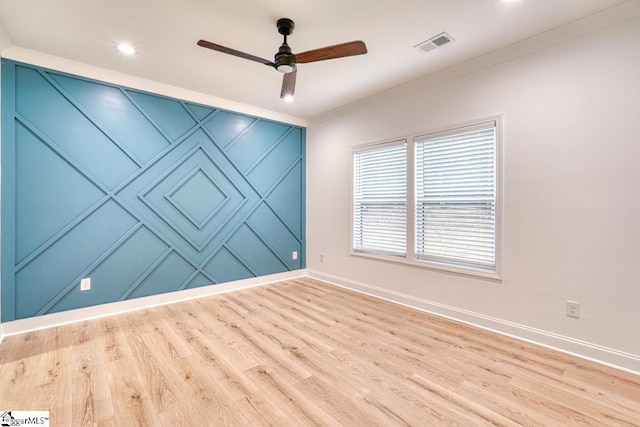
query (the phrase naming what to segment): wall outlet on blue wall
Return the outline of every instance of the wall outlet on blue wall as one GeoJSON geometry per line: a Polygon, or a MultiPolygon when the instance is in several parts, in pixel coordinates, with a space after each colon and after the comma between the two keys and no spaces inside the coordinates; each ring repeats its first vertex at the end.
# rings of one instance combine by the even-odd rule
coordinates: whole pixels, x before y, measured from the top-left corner
{"type": "Polygon", "coordinates": [[[292,260],[297,260],[298,258],[298,253],[297,251],[293,251],[292,256],[292,260]]]}
{"type": "Polygon", "coordinates": [[[80,284],[80,290],[82,291],[86,291],[91,289],[91,278],[88,277],[86,278],[81,279],[80,284]]]}

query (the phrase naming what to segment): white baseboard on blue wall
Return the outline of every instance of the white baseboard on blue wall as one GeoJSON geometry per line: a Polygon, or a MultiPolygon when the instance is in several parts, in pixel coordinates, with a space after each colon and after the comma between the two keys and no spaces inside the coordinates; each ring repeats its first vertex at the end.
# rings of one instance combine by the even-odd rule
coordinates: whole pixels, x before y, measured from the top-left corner
{"type": "Polygon", "coordinates": [[[302,269],[292,271],[236,281],[155,295],[117,302],[61,312],[7,322],[0,324],[1,341],[3,337],[62,325],[96,318],[119,314],[142,309],[198,298],[254,287],[305,276],[307,271],[302,269]]]}
{"type": "Polygon", "coordinates": [[[640,355],[631,354],[569,337],[492,317],[400,293],[352,280],[312,270],[307,269],[307,276],[335,285],[415,309],[469,325],[528,342],[619,369],[633,374],[640,375],[640,355]]]}

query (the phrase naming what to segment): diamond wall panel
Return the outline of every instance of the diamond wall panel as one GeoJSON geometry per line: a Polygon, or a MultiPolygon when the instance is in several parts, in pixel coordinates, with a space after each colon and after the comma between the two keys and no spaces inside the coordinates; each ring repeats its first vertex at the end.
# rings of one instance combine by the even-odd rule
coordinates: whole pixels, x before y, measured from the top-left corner
{"type": "Polygon", "coordinates": [[[1,219],[2,259],[2,322],[99,304],[281,272],[304,267],[304,129],[104,83],[2,59],[2,215],[1,219]],[[92,290],[79,292],[79,280],[84,277],[92,277],[92,290]],[[291,251],[298,251],[299,260],[291,260],[291,251]]]}

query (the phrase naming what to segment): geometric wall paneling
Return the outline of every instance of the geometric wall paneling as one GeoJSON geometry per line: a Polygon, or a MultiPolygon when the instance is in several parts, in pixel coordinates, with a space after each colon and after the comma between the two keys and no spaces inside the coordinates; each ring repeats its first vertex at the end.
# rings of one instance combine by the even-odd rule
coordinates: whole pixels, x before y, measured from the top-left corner
{"type": "Polygon", "coordinates": [[[226,246],[235,256],[257,276],[266,275],[282,271],[289,270],[281,257],[273,250],[269,247],[267,243],[248,226],[244,223],[231,238],[226,246]]]}
{"type": "MultiPolygon", "coordinates": [[[[84,114],[78,107],[73,105],[56,87],[55,83],[36,70],[23,67],[16,67],[16,103],[15,110],[21,122],[44,140],[58,148],[62,156],[76,163],[85,170],[90,172],[91,176],[111,189],[136,170],[138,166],[132,158],[118,146],[84,114]],[[98,151],[101,156],[95,156],[98,151]],[[119,167],[113,168],[114,163],[119,167]]],[[[15,120],[3,121],[3,129],[15,120]]]]}
{"type": "Polygon", "coordinates": [[[113,201],[107,201],[83,220],[65,232],[56,240],[43,247],[39,253],[17,266],[15,280],[17,309],[19,314],[47,312],[50,306],[64,296],[80,279],[85,276],[100,259],[133,231],[136,224],[135,219],[113,201]]]}
{"type": "Polygon", "coordinates": [[[146,163],[170,145],[166,139],[144,116],[131,99],[126,96],[119,88],[106,85],[97,84],[70,77],[58,75],[51,75],[52,79],[59,84],[61,89],[70,95],[91,119],[94,123],[99,123],[101,129],[106,133],[119,148],[126,152],[142,164],[146,163]],[[103,113],[108,110],[108,114],[103,113]]]}
{"type": "Polygon", "coordinates": [[[119,300],[131,290],[135,288],[136,281],[159,260],[164,257],[170,247],[143,226],[138,228],[125,240],[121,242],[121,246],[98,264],[89,274],[92,280],[92,292],[80,292],[77,286],[67,295],[49,311],[60,311],[90,305],[106,303],[119,300]],[[146,249],[140,252],[141,247],[146,249]]]}
{"type": "Polygon", "coordinates": [[[269,152],[265,153],[255,165],[255,166],[246,171],[248,178],[261,194],[265,194],[271,187],[282,179],[284,174],[295,164],[296,160],[300,159],[302,154],[302,148],[299,143],[301,136],[301,129],[292,129],[287,135],[270,148],[269,152]]]}
{"type": "Polygon", "coordinates": [[[41,140],[18,122],[15,127],[16,143],[16,181],[15,214],[22,220],[17,222],[15,232],[19,237],[16,242],[16,259],[18,263],[48,240],[54,237],[53,232],[62,229],[104,197],[105,193],[75,169],[70,167],[67,162],[41,140]],[[56,181],[48,178],[52,175],[57,177],[56,181]]]}
{"type": "Polygon", "coordinates": [[[292,260],[292,249],[300,253],[302,248],[302,243],[286,226],[280,218],[269,208],[267,204],[262,204],[248,219],[247,224],[251,229],[255,235],[265,242],[271,242],[270,248],[273,250],[274,254],[292,270],[300,269],[300,259],[292,260]]]}
{"type": "Polygon", "coordinates": [[[300,204],[290,203],[296,196],[304,199],[304,186],[299,185],[304,179],[304,164],[302,160],[292,166],[268,195],[265,200],[274,212],[283,222],[294,235],[302,242],[304,234],[304,205],[300,204]]]}
{"type": "Polygon", "coordinates": [[[203,127],[215,142],[217,146],[222,149],[226,149],[230,142],[234,141],[239,136],[247,130],[257,119],[250,117],[222,111],[217,114],[205,123],[204,123],[203,127]]]}
{"type": "Polygon", "coordinates": [[[304,129],[158,95],[138,91],[2,59],[2,322],[9,320],[304,268],[304,129]],[[80,292],[79,281],[84,277],[92,278],[92,290],[80,292]],[[292,260],[292,251],[298,251],[298,260],[292,260]]]}
{"type": "Polygon", "coordinates": [[[135,288],[130,295],[131,298],[146,296],[160,293],[173,291],[179,289],[185,289],[196,273],[192,265],[183,257],[174,251],[165,256],[161,261],[135,288]]]}
{"type": "Polygon", "coordinates": [[[171,141],[175,141],[197,123],[193,116],[189,112],[182,102],[154,95],[132,91],[128,91],[131,97],[149,117],[150,121],[161,129],[166,133],[171,141]]]}
{"type": "Polygon", "coordinates": [[[286,133],[292,127],[277,123],[264,121],[257,121],[229,144],[225,148],[231,161],[235,164],[241,173],[245,173],[257,164],[268,152],[286,133]]]}
{"type": "Polygon", "coordinates": [[[225,282],[233,280],[249,278],[257,275],[248,269],[244,264],[225,247],[223,247],[213,255],[205,267],[206,272],[218,282],[225,282]]]}

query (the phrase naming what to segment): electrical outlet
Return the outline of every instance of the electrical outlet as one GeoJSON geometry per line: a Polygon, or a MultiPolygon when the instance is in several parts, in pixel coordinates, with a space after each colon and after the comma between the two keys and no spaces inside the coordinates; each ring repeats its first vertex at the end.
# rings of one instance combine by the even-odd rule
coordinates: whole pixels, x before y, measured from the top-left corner
{"type": "Polygon", "coordinates": [[[86,278],[81,279],[80,284],[80,290],[83,291],[90,290],[91,288],[91,278],[88,277],[86,278]]]}
{"type": "Polygon", "coordinates": [[[292,258],[293,260],[297,260],[298,256],[298,252],[297,251],[293,251],[292,254],[292,258]]]}
{"type": "Polygon", "coordinates": [[[567,317],[580,318],[580,303],[578,302],[566,300],[566,313],[567,317]]]}
{"type": "Polygon", "coordinates": [[[324,262],[324,255],[322,252],[320,255],[320,262],[324,262]]]}

